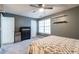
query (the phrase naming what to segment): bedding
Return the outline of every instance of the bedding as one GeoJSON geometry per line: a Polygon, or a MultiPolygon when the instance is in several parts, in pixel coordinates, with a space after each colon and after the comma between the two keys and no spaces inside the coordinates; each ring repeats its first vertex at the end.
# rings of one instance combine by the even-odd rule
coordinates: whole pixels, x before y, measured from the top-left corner
{"type": "Polygon", "coordinates": [[[35,39],[25,40],[21,42],[16,43],[4,46],[3,45],[0,49],[0,54],[74,54],[79,53],[79,40],[75,39],[62,37],[56,36],[49,36],[47,37],[35,39]]]}
{"type": "Polygon", "coordinates": [[[79,53],[79,40],[75,39],[62,37],[56,36],[49,36],[38,40],[34,40],[28,47],[28,53],[31,54],[74,54],[79,53]]]}

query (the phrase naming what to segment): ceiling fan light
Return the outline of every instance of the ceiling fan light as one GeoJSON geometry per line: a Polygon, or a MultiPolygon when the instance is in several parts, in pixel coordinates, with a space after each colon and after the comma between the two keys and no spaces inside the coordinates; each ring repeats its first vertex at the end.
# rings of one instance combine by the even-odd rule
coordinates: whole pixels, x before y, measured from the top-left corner
{"type": "Polygon", "coordinates": [[[45,7],[44,3],[43,5],[42,3],[42,7],[45,7]]]}
{"type": "Polygon", "coordinates": [[[40,8],[39,11],[39,12],[43,12],[44,10],[44,8],[40,8]]]}

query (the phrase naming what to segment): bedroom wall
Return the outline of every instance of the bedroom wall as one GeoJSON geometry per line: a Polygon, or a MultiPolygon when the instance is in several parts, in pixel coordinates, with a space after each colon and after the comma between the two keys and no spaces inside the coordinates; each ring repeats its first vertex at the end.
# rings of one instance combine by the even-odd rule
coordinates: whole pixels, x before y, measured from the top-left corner
{"type": "MultiPolygon", "coordinates": [[[[1,46],[1,12],[0,14],[0,48],[1,46]]],[[[2,5],[1,3],[0,5],[0,11],[2,11],[3,10],[2,5]]]]}
{"type": "MultiPolygon", "coordinates": [[[[69,23],[54,24],[52,23],[56,20],[52,19],[51,20],[51,34],[54,35],[65,37],[74,38],[79,39],[79,6],[68,10],[66,10],[64,11],[59,13],[48,16],[41,19],[40,20],[47,18],[50,18],[55,17],[61,15],[67,15],[65,20],[69,23]]],[[[63,19],[62,18],[62,20],[63,20],[63,19]]]]}
{"type": "Polygon", "coordinates": [[[19,31],[19,28],[23,26],[31,26],[31,18],[27,17],[14,14],[8,13],[1,13],[5,16],[3,17],[14,17],[15,19],[15,31],[19,31]]]}
{"type": "Polygon", "coordinates": [[[0,48],[1,46],[1,12],[0,14],[0,48]]]}
{"type": "Polygon", "coordinates": [[[3,4],[0,4],[0,12],[3,11],[3,4]]]}
{"type": "Polygon", "coordinates": [[[27,18],[28,17],[19,16],[15,16],[15,25],[16,31],[18,31],[20,27],[29,26],[31,26],[31,19],[27,18]]]}
{"type": "Polygon", "coordinates": [[[65,20],[69,22],[68,23],[54,24],[53,25],[54,20],[52,18],[51,23],[52,21],[51,26],[51,31],[52,35],[56,35],[66,37],[74,38],[79,39],[79,7],[74,7],[76,8],[73,8],[69,10],[62,12],[58,14],[56,14],[53,16],[52,17],[60,15],[64,15],[62,14],[67,15],[68,15],[65,20]]]}

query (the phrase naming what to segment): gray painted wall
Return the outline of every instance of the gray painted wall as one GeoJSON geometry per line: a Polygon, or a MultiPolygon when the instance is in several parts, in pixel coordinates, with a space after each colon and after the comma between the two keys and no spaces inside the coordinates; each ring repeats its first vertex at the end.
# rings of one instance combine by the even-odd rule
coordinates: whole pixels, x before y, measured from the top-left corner
{"type": "MultiPolygon", "coordinates": [[[[49,18],[54,17],[61,15],[69,15],[67,16],[66,17],[66,21],[68,21],[68,23],[54,24],[53,25],[54,19],[51,19],[51,33],[52,35],[56,35],[66,37],[79,39],[79,7],[77,7],[70,9],[56,14],[55,14],[51,16],[51,15],[47,17],[45,17],[45,18],[49,18]]],[[[43,18],[43,19],[44,19],[44,18],[43,18]]]]}
{"type": "Polygon", "coordinates": [[[0,14],[0,48],[1,46],[1,12],[0,14]]]}
{"type": "Polygon", "coordinates": [[[56,14],[53,16],[52,17],[60,15],[64,15],[62,14],[67,15],[69,16],[66,16],[66,21],[68,21],[68,23],[57,24],[53,24],[54,20],[52,18],[51,23],[52,21],[51,26],[51,31],[52,35],[64,36],[65,37],[75,38],[79,39],[79,7],[77,7],[72,9],[59,13],[60,14],[56,14]]]}
{"type": "Polygon", "coordinates": [[[31,19],[27,18],[28,17],[19,16],[15,16],[15,27],[16,31],[18,31],[20,27],[29,26],[31,26],[31,19]]]}
{"type": "MultiPolygon", "coordinates": [[[[69,15],[66,17],[66,19],[68,22],[69,23],[56,24],[51,23],[51,31],[52,35],[64,36],[65,37],[75,38],[79,39],[79,7],[77,7],[72,9],[71,9],[60,13],[53,16],[52,17],[65,14],[65,15],[69,15]]],[[[54,22],[53,18],[51,21],[54,22]]]]}
{"type": "Polygon", "coordinates": [[[29,18],[27,17],[18,15],[9,13],[2,13],[4,17],[14,17],[15,19],[15,31],[19,31],[19,28],[25,26],[31,26],[31,19],[33,18],[29,18]]]}

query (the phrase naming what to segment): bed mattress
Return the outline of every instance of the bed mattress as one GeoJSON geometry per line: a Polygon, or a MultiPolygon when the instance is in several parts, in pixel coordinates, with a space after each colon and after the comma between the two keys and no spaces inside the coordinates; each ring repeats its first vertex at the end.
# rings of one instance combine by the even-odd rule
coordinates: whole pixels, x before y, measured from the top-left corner
{"type": "Polygon", "coordinates": [[[78,54],[79,52],[79,40],[75,39],[62,37],[58,36],[49,36],[38,40],[34,40],[30,45],[29,47],[28,45],[28,53],[31,54],[78,54]]]}

